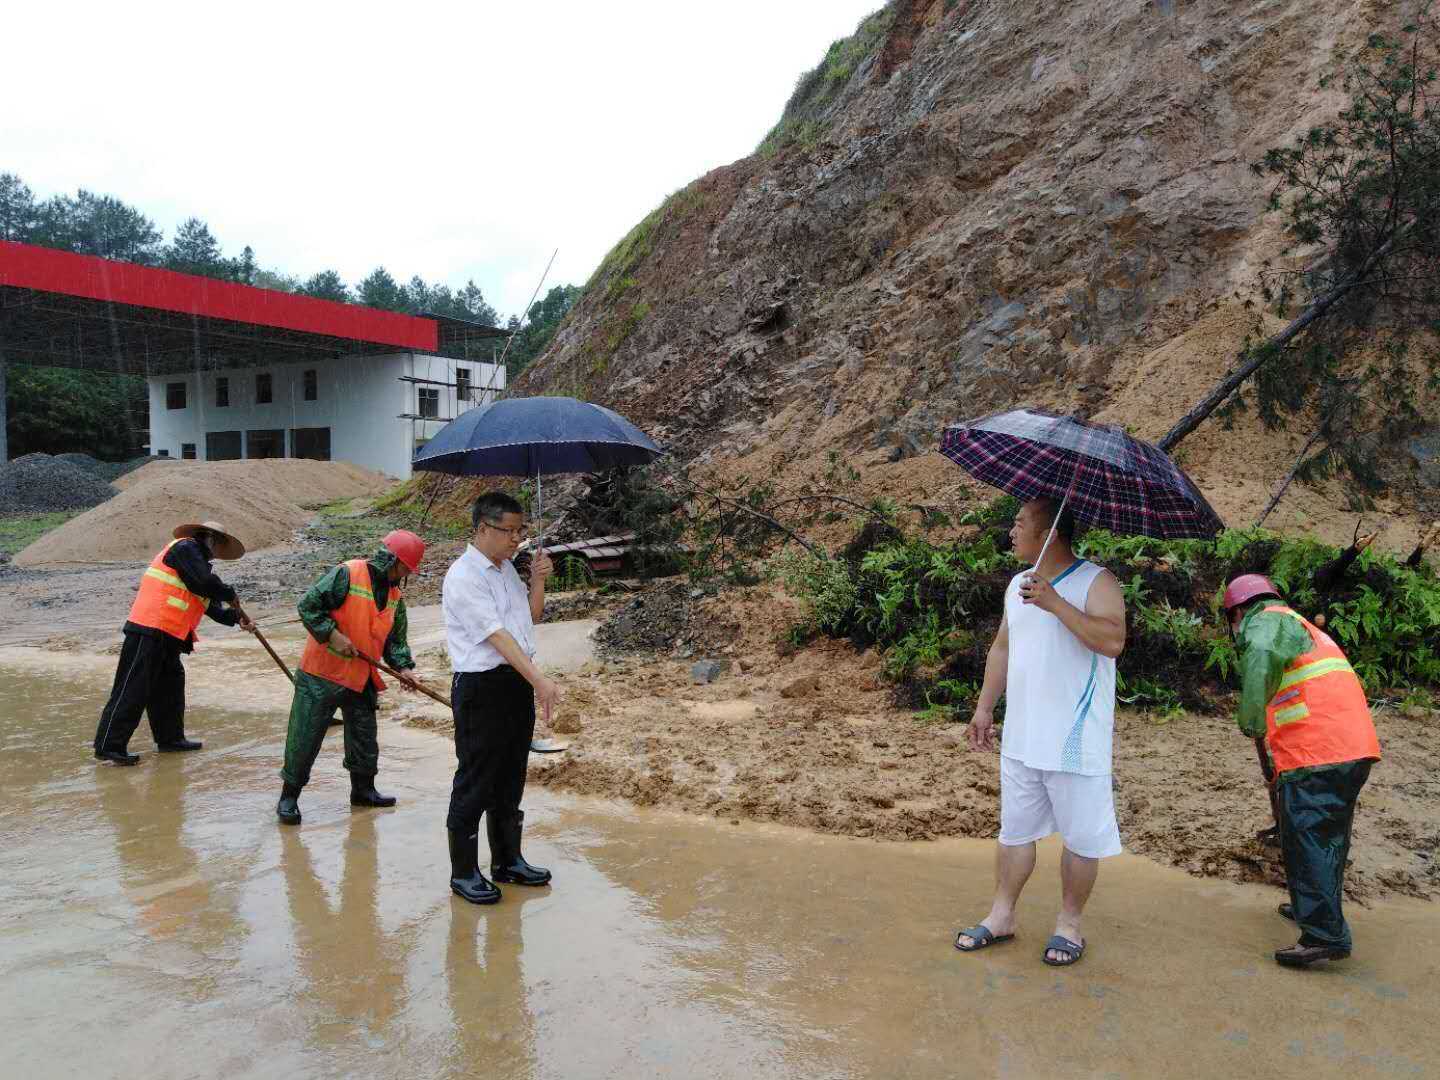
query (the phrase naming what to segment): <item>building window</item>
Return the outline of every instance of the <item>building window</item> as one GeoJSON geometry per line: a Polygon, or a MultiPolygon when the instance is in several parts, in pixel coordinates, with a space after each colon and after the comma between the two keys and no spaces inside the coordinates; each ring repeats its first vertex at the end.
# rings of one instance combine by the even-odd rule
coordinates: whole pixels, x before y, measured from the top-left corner
{"type": "Polygon", "coordinates": [[[418,391],[418,413],[421,418],[439,418],[439,388],[422,387],[418,391]]]}
{"type": "Polygon", "coordinates": [[[187,387],[185,382],[167,383],[166,392],[166,406],[168,410],[184,410],[187,406],[186,393],[187,387]]]}
{"type": "Polygon", "coordinates": [[[169,456],[169,450],[166,448],[162,448],[157,451],[157,457],[168,458],[169,456]]]}
{"type": "Polygon", "coordinates": [[[318,377],[316,369],[306,369],[303,374],[303,397],[305,401],[316,401],[318,397],[318,377]]]}
{"type": "Polygon", "coordinates": [[[285,434],[283,429],[262,429],[246,431],[246,456],[251,459],[272,458],[283,458],[285,454],[285,434]]]}
{"type": "Polygon", "coordinates": [[[270,404],[273,400],[273,382],[271,373],[257,373],[256,378],[256,404],[270,404]]]}
{"type": "Polygon", "coordinates": [[[207,461],[237,460],[242,458],[242,432],[236,431],[228,431],[210,432],[206,434],[207,461]]]}
{"type": "Polygon", "coordinates": [[[197,458],[196,443],[182,443],[181,448],[181,455],[182,459],[193,460],[197,458]]]}
{"type": "Polygon", "coordinates": [[[331,428],[291,428],[291,457],[298,458],[327,461],[331,460],[331,428]]]}
{"type": "Polygon", "coordinates": [[[465,403],[471,401],[471,373],[469,368],[456,366],[455,376],[458,402],[465,403]]]}
{"type": "Polygon", "coordinates": [[[215,383],[215,403],[216,407],[228,407],[230,403],[230,390],[228,377],[217,377],[215,383]]]}

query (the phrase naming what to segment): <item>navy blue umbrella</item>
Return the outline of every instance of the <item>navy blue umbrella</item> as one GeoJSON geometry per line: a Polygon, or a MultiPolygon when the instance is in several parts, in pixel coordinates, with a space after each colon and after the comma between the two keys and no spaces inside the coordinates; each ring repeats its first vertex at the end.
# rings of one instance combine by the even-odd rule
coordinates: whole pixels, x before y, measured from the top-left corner
{"type": "Polygon", "coordinates": [[[414,469],[461,475],[494,475],[531,477],[573,472],[596,472],[623,466],[645,464],[664,451],[630,422],[608,408],[566,397],[505,398],[467,411],[446,425],[414,456],[414,469]]]}
{"type": "Polygon", "coordinates": [[[503,398],[463,413],[440,430],[413,458],[414,469],[469,476],[489,475],[535,477],[537,486],[537,518],[541,502],[540,476],[562,473],[591,472],[647,463],[665,451],[623,417],[605,407],[566,397],[503,398]]]}

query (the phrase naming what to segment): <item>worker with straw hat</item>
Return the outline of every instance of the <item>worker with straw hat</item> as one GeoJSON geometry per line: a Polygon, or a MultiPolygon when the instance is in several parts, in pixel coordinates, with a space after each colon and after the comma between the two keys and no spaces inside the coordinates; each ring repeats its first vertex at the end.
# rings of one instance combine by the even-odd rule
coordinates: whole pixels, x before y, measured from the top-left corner
{"type": "Polygon", "coordinates": [[[1230,582],[1221,603],[1240,656],[1242,687],[1237,719],[1241,731],[1263,742],[1268,758],[1267,778],[1272,786],[1290,898],[1278,912],[1300,926],[1299,943],[1275,952],[1275,960],[1284,966],[1299,967],[1350,957],[1353,942],[1341,905],[1354,810],[1360,792],[1381,752],[1363,685],[1338,645],[1322,630],[1284,604],[1274,583],[1260,574],[1244,574],[1230,582]]]}
{"type": "Polygon", "coordinates": [[[140,756],[128,752],[127,746],[144,712],[148,717],[159,752],[193,751],[202,748],[202,742],[185,738],[185,675],[180,654],[192,652],[201,618],[207,616],[220,624],[253,630],[253,624],[240,612],[235,590],[220,579],[212,570],[212,559],[238,560],[245,552],[244,544],[216,521],[180,525],[143,574],[124,629],[124,637],[111,694],[101,714],[93,745],[96,758],[124,766],[137,765],[140,756]]]}
{"type": "Polygon", "coordinates": [[[416,666],[408,646],[408,620],[400,584],[421,565],[426,547],[422,539],[411,531],[395,530],[385,536],[378,552],[369,559],[348,560],[326,573],[300,600],[297,608],[308,635],[294,689],[281,776],[283,785],[276,813],[282,824],[300,824],[299,795],[308,781],[331,720],[338,708],[344,721],[344,766],[351,776],[351,806],[392,807],[397,799],[379,793],[374,786],[378,770],[377,709],[378,693],[386,685],[371,661],[380,660],[397,670],[399,681],[409,691],[418,686],[408,672],[416,666]]]}

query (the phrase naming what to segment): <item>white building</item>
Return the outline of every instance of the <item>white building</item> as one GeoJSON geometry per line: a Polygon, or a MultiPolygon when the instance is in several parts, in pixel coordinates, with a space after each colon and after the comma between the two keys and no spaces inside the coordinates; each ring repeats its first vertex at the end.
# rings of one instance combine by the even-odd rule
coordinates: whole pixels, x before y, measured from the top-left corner
{"type": "Polygon", "coordinates": [[[492,364],[410,352],[347,356],[255,367],[232,367],[148,377],[151,455],[208,460],[272,457],[296,457],[346,461],[402,479],[410,477],[413,452],[462,411],[493,400],[506,385],[504,368],[492,364]]]}

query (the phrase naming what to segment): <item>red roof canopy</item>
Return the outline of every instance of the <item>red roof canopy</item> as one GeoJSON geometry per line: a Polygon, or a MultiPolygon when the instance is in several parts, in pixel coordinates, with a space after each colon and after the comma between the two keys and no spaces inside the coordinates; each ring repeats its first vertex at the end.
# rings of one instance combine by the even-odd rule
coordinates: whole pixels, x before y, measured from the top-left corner
{"type": "Polygon", "coordinates": [[[462,355],[469,340],[498,336],[501,331],[452,319],[409,315],[221,281],[205,277],[0,240],[0,348],[7,358],[21,362],[160,375],[198,367],[246,366],[365,353],[408,351],[462,355]]]}

